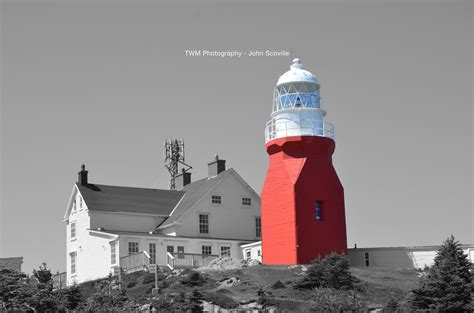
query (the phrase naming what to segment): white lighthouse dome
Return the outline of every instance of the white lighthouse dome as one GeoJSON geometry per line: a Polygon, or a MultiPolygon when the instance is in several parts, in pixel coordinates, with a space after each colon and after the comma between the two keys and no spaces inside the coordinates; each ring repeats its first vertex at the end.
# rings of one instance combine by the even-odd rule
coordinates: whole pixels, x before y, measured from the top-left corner
{"type": "Polygon", "coordinates": [[[289,70],[279,77],[277,84],[277,86],[280,85],[293,82],[302,82],[313,83],[319,85],[319,82],[315,75],[308,71],[304,69],[302,64],[299,58],[295,58],[289,70]]]}

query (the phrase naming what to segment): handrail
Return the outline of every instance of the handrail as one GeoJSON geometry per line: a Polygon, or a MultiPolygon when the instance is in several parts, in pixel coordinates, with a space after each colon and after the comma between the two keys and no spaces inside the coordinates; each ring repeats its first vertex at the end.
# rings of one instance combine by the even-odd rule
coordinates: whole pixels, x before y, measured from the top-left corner
{"type": "Polygon", "coordinates": [[[167,252],[167,265],[172,271],[174,268],[174,256],[169,252],[167,252]]]}
{"type": "Polygon", "coordinates": [[[212,255],[192,253],[173,253],[167,252],[167,264],[170,269],[179,268],[195,268],[202,267],[207,265],[214,259],[220,257],[217,255],[212,255]]]}
{"type": "Polygon", "coordinates": [[[293,136],[311,136],[326,137],[334,140],[335,138],[334,128],[333,124],[319,120],[311,119],[302,119],[294,121],[288,120],[278,120],[272,119],[266,123],[265,132],[265,138],[266,142],[278,138],[293,136]]]}
{"type": "Polygon", "coordinates": [[[145,251],[140,252],[129,255],[121,257],[120,258],[120,267],[127,271],[144,270],[149,270],[150,264],[150,258],[149,254],[145,251]]]}

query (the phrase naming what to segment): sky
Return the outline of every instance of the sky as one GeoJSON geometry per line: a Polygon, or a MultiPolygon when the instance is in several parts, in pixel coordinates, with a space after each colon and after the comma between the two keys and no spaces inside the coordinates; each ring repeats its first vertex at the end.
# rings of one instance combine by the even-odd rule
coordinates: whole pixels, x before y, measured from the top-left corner
{"type": "Polygon", "coordinates": [[[345,190],[348,247],[439,245],[450,233],[463,243],[473,243],[473,129],[472,88],[473,22],[471,1],[296,1],[290,3],[262,1],[77,1],[5,1],[1,1],[1,169],[0,256],[24,256],[23,271],[30,272],[45,260],[54,272],[65,270],[66,252],[64,212],[81,163],[86,163],[91,183],[167,189],[169,178],[163,162],[163,144],[166,137],[185,139],[186,163],[193,165],[192,176],[194,181],[207,175],[207,163],[217,154],[231,166],[260,194],[269,160],[264,147],[264,125],[270,118],[274,85],[280,75],[287,71],[293,57],[300,58],[306,69],[316,74],[321,83],[321,105],[328,113],[325,120],[334,123],[336,134],[334,165],[345,190]],[[254,50],[289,51],[290,57],[186,57],[185,50],[249,51],[254,50]]]}

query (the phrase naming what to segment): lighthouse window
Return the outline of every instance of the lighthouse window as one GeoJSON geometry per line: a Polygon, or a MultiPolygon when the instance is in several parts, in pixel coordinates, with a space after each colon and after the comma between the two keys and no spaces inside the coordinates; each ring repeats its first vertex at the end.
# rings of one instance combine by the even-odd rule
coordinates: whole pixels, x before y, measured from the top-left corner
{"type": "Polygon", "coordinates": [[[316,220],[320,221],[321,219],[321,202],[319,201],[318,200],[315,204],[315,216],[316,220]]]}
{"type": "Polygon", "coordinates": [[[301,107],[318,108],[320,107],[319,100],[319,92],[317,84],[309,83],[293,83],[280,86],[276,87],[275,100],[277,109],[284,109],[294,107],[301,107]]]}

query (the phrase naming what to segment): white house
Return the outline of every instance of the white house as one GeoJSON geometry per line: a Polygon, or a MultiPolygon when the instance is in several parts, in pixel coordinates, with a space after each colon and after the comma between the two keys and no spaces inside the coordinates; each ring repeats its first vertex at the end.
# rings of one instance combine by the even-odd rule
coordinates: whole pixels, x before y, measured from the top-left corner
{"type": "Polygon", "coordinates": [[[233,168],[225,170],[225,160],[216,159],[208,164],[208,176],[192,183],[190,173],[184,173],[177,178],[177,190],[165,190],[101,185],[88,182],[88,172],[83,165],[79,175],[78,182],[74,184],[64,217],[66,225],[67,251],[67,284],[82,282],[107,276],[119,267],[132,270],[137,266],[147,266],[151,264],[166,266],[199,266],[214,256],[229,256],[242,259],[242,245],[260,240],[261,232],[260,207],[260,197],[242,178],[233,168]]]}

